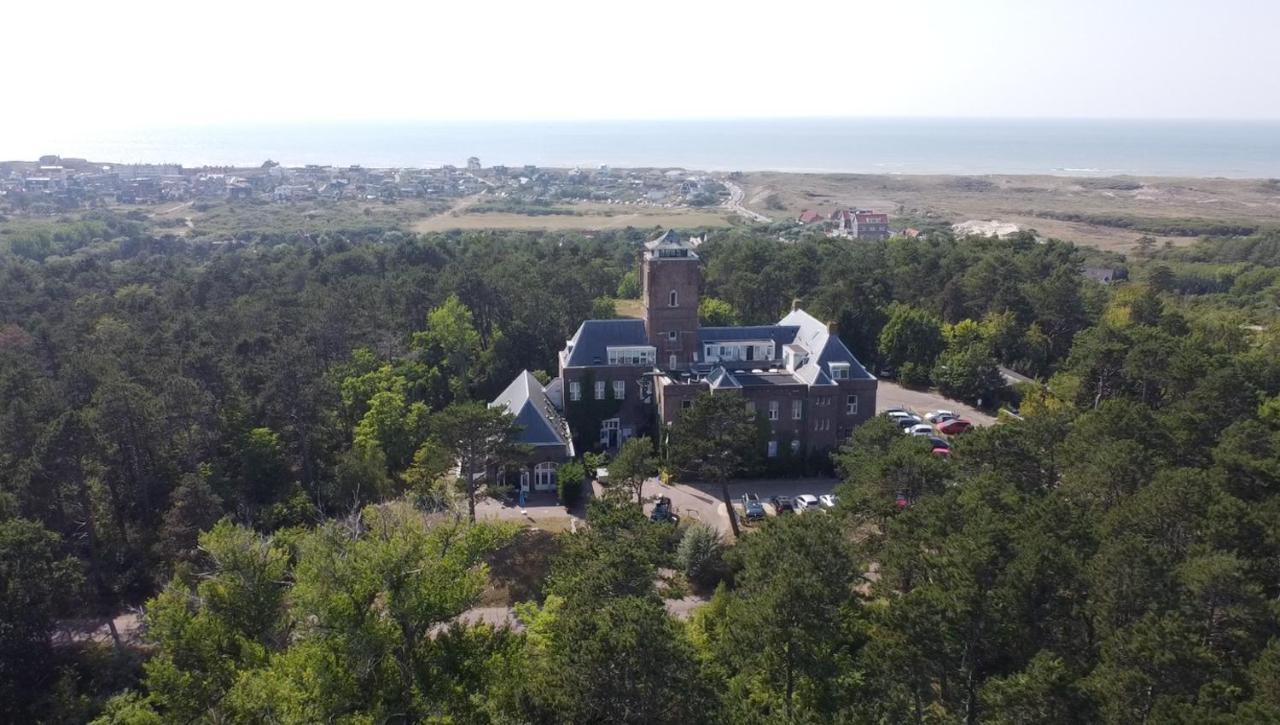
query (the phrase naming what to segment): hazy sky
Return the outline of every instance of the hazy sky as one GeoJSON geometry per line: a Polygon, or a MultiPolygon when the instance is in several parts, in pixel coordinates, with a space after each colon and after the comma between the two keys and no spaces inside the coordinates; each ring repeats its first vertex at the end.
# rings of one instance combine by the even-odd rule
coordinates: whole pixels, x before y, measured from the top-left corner
{"type": "Polygon", "coordinates": [[[415,2],[172,2],[40,2],[17,0],[5,4],[2,47],[8,64],[0,90],[0,134],[44,135],[60,129],[311,120],[690,118],[809,116],[1143,117],[1280,118],[1280,0],[934,0],[723,2],[648,0],[644,2],[533,0],[518,2],[419,0],[415,2]]]}

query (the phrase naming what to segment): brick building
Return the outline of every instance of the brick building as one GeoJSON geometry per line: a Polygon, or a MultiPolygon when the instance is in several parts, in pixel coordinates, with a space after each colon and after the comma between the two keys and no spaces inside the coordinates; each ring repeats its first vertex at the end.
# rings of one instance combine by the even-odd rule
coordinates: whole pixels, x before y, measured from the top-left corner
{"type": "Polygon", "coordinates": [[[700,393],[738,395],[769,423],[768,456],[829,450],[844,440],[858,424],[874,415],[877,382],[826,324],[797,308],[774,325],[739,327],[701,327],[698,312],[701,277],[699,259],[691,244],[671,230],[646,244],[641,261],[644,319],[585,320],[559,355],[559,379],[547,387],[553,401],[559,396],[562,413],[580,449],[614,449],[629,437],[665,431],[700,393]]]}
{"type": "Polygon", "coordinates": [[[889,224],[888,215],[867,210],[838,210],[831,213],[831,220],[834,224],[833,235],[873,241],[888,239],[891,234],[889,224]]]}

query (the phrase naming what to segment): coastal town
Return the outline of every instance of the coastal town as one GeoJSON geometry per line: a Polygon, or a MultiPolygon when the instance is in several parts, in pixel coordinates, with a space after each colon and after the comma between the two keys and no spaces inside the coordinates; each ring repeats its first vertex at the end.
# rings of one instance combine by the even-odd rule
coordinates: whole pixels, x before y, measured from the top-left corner
{"type": "Polygon", "coordinates": [[[508,203],[532,205],[586,201],[610,204],[705,207],[719,205],[729,196],[725,184],[709,175],[677,169],[612,169],[608,166],[567,169],[500,165],[482,166],[479,158],[470,157],[463,166],[446,165],[436,168],[377,168],[317,165],[288,167],[269,160],[256,167],[188,167],[178,164],[101,163],[49,155],[32,162],[18,161],[0,162],[0,193],[14,206],[31,213],[56,214],[71,210],[119,204],[144,205],[171,202],[241,200],[276,203],[353,200],[392,203],[403,199],[454,198],[483,193],[508,203]]]}

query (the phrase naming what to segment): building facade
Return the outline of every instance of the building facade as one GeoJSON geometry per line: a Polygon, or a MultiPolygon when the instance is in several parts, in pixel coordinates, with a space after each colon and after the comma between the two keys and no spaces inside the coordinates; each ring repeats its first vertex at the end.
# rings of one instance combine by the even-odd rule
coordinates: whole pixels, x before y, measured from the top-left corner
{"type": "Polygon", "coordinates": [[[698,316],[701,275],[698,256],[689,241],[670,231],[647,243],[641,258],[644,319],[587,320],[581,325],[559,355],[559,379],[551,384],[578,449],[616,449],[625,439],[638,435],[661,435],[701,393],[738,395],[767,422],[769,431],[767,457],[830,450],[844,441],[856,426],[875,414],[877,380],[858,361],[828,326],[798,308],[773,325],[738,327],[701,327],[698,316]]]}

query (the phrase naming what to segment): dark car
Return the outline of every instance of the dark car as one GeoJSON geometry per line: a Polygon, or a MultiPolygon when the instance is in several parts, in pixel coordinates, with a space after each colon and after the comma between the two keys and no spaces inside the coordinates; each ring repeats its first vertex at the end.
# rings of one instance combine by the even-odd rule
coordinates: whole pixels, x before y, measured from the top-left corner
{"type": "Polygon", "coordinates": [[[951,446],[946,440],[936,436],[931,436],[926,439],[933,449],[945,449],[950,450],[951,446]]]}
{"type": "Polygon", "coordinates": [[[790,496],[774,496],[771,501],[777,515],[791,514],[796,511],[790,496]]]}
{"type": "Polygon", "coordinates": [[[743,494],[742,500],[745,516],[748,521],[761,520],[766,517],[766,512],[758,495],[753,493],[743,494]]]}
{"type": "Polygon", "coordinates": [[[680,518],[674,513],[671,501],[668,497],[662,496],[656,502],[650,517],[653,522],[668,522],[677,523],[680,518]]]}

